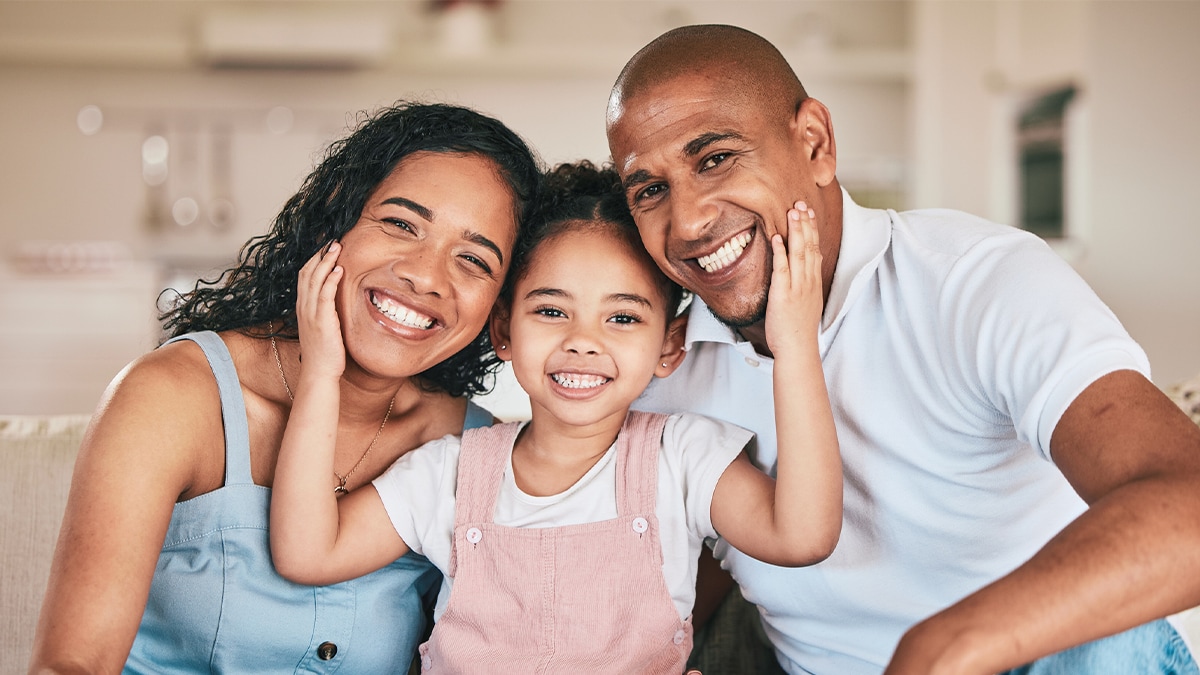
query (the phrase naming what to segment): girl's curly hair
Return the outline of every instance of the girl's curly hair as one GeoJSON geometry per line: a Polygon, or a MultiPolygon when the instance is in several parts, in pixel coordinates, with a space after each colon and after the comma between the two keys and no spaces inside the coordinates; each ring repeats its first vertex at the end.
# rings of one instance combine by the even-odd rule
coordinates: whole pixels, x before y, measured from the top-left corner
{"type": "MultiPolygon", "coordinates": [[[[355,225],[371,192],[389,175],[401,160],[419,151],[479,155],[492,160],[513,194],[515,220],[520,231],[538,190],[541,165],[523,140],[499,121],[469,109],[452,105],[400,102],[369,115],[363,113],[354,132],[330,145],[323,159],[273,221],[267,233],[250,239],[239,252],[237,264],[216,278],[198,281],[194,288],[181,296],[159,316],[169,337],[202,330],[228,330],[293,338],[297,335],[295,308],[298,272],[305,262],[326,244],[339,239],[355,225]]],[[[485,326],[470,344],[441,363],[417,375],[423,386],[458,396],[486,393],[491,387],[490,376],[499,366],[485,326]]]]}
{"type": "MultiPolygon", "coordinates": [[[[626,201],[620,177],[611,166],[596,167],[591,161],[583,160],[578,162],[559,164],[547,173],[544,179],[541,196],[520,233],[514,248],[512,265],[500,297],[510,306],[516,284],[525,275],[533,254],[542,242],[552,237],[580,226],[606,226],[624,238],[634,251],[644,251],[643,243],[626,201]]],[[[650,261],[657,286],[670,318],[679,312],[687,296],[683,288],[668,278],[650,261]]]]}

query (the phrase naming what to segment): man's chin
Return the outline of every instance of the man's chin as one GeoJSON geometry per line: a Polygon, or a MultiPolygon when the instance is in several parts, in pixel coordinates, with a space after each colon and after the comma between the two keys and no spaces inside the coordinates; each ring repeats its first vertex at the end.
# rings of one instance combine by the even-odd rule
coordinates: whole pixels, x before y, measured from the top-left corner
{"type": "Polygon", "coordinates": [[[764,322],[766,313],[766,296],[750,307],[742,308],[743,311],[735,313],[738,308],[716,309],[710,303],[706,305],[711,314],[721,323],[735,330],[746,328],[764,322]]]}

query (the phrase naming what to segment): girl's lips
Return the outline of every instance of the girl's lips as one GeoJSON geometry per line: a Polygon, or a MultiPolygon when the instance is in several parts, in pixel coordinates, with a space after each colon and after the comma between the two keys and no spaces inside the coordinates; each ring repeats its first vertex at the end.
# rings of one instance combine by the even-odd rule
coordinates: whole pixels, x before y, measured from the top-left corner
{"type": "Polygon", "coordinates": [[[552,380],[561,386],[570,389],[594,389],[610,382],[612,379],[601,375],[583,373],[557,372],[549,374],[552,380]]]}

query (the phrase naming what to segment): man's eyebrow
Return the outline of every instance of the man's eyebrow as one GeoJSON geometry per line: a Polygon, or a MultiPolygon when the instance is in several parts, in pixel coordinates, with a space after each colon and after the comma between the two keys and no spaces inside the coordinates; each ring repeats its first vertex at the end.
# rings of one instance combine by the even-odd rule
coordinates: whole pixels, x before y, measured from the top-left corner
{"type": "Polygon", "coordinates": [[[721,141],[730,140],[745,140],[743,136],[735,132],[709,132],[701,135],[686,144],[683,149],[684,156],[691,158],[703,152],[708,146],[721,141]]]}
{"type": "Polygon", "coordinates": [[[434,214],[431,209],[409,199],[402,197],[392,197],[381,202],[384,204],[392,204],[407,208],[415,212],[424,219],[430,221],[434,220],[434,214]]]}
{"type": "Polygon", "coordinates": [[[464,237],[467,240],[490,250],[496,255],[501,265],[504,265],[504,257],[499,247],[493,242],[485,236],[481,234],[473,232],[467,232],[464,237]]]}
{"type": "Polygon", "coordinates": [[[649,172],[645,170],[636,170],[628,176],[622,181],[622,188],[627,191],[638,185],[649,181],[651,177],[649,172]]]}

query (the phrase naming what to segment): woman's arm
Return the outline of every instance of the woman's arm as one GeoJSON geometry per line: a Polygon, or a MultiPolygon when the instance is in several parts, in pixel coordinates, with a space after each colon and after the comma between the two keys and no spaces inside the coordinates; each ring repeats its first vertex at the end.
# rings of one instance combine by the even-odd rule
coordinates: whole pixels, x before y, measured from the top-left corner
{"type": "Polygon", "coordinates": [[[711,511],[714,528],[736,548],[756,558],[777,565],[798,566],[816,563],[830,556],[839,539],[842,519],[842,472],[839,448],[820,358],[817,335],[823,304],[820,252],[812,210],[800,203],[788,215],[789,230],[787,245],[777,233],[772,239],[774,268],[768,298],[766,322],[767,340],[775,360],[773,374],[778,450],[776,481],[760,473],[743,455],[733,462],[721,477],[714,492],[711,511]]]}
{"type": "Polygon", "coordinates": [[[354,578],[381,568],[409,550],[396,532],[374,487],[369,485],[339,499],[331,489],[338,425],[341,377],[345,366],[345,352],[334,300],[343,269],[334,266],[341,247],[335,242],[326,253],[315,255],[300,271],[297,295],[297,317],[304,359],[293,405],[284,434],[273,483],[270,520],[270,539],[273,562],[280,575],[298,583],[324,585],[354,578]]]}
{"type": "Polygon", "coordinates": [[[122,669],[140,624],[154,571],[176,501],[196,488],[197,470],[209,456],[206,451],[223,452],[221,417],[215,381],[199,348],[188,341],[156,350],[127,367],[107,390],[81,444],[37,630],[30,665],[30,673],[117,673],[122,669]]]}

